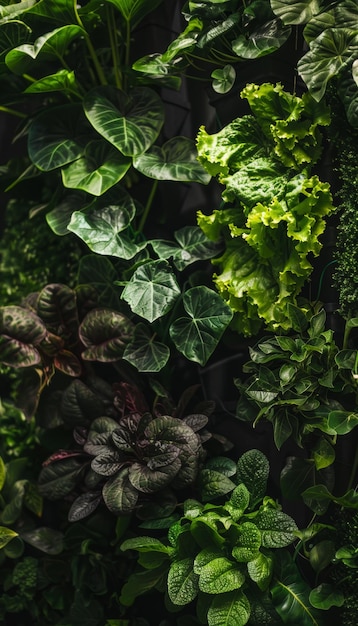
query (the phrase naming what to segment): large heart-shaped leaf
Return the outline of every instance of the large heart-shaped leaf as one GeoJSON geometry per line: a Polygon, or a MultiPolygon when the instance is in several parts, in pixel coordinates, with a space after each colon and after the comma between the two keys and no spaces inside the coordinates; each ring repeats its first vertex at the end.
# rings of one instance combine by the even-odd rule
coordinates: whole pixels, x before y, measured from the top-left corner
{"type": "Polygon", "coordinates": [[[131,91],[129,95],[125,94],[121,91],[112,87],[102,87],[91,90],[84,98],[84,109],[88,119],[97,132],[126,156],[134,156],[145,152],[156,140],[163,124],[164,116],[162,101],[151,88],[139,87],[131,91]]]}
{"type": "Polygon", "coordinates": [[[313,97],[318,101],[322,98],[325,92],[328,81],[340,71],[342,67],[355,57],[357,53],[358,39],[358,34],[354,31],[344,28],[333,28],[324,30],[317,38],[311,42],[309,51],[302,57],[298,63],[298,70],[313,97]]]}
{"type": "Polygon", "coordinates": [[[162,0],[108,0],[112,4],[119,10],[126,21],[131,23],[132,27],[141,21],[145,16],[151,12],[164,1],[162,0]]]}
{"type": "Polygon", "coordinates": [[[225,304],[220,296],[210,289],[204,286],[190,288],[184,295],[183,303],[187,316],[178,319],[170,326],[170,335],[178,350],[185,355],[188,359],[204,365],[207,361],[215,349],[221,337],[231,320],[233,314],[230,308],[225,304]]]}
{"type": "Polygon", "coordinates": [[[132,258],[139,252],[146,247],[146,242],[135,243],[127,228],[135,214],[135,206],[130,196],[121,192],[117,192],[117,202],[109,205],[99,203],[93,204],[83,212],[79,211],[74,212],[67,229],[73,232],[83,240],[94,253],[105,255],[109,255],[128,260],[132,258]]]}
{"type": "MultiPolygon", "coordinates": [[[[31,31],[29,27],[23,22],[14,20],[10,22],[4,23],[0,25],[0,58],[2,61],[6,54],[15,47],[20,45],[28,40],[29,34],[31,31]]],[[[0,15],[1,11],[2,7],[0,7],[0,15]]]]}
{"type": "Polygon", "coordinates": [[[245,59],[255,59],[272,53],[279,49],[287,40],[291,32],[291,26],[283,26],[280,19],[274,19],[263,25],[247,37],[245,35],[241,35],[232,42],[232,48],[236,55],[245,59]]]}
{"type": "Polygon", "coordinates": [[[135,329],[134,338],[125,348],[123,359],[129,362],[141,372],[159,372],[166,364],[170,355],[170,351],[167,345],[155,341],[154,335],[150,332],[144,324],[138,324],[135,329]]]}
{"type": "Polygon", "coordinates": [[[64,56],[70,43],[77,37],[85,35],[85,31],[79,25],[66,25],[47,33],[39,38],[33,44],[24,44],[10,51],[6,56],[5,62],[12,73],[20,75],[31,73],[34,66],[38,66],[41,61],[50,61],[62,59],[64,56]]]}
{"type": "Polygon", "coordinates": [[[100,141],[91,141],[86,147],[83,154],[76,160],[65,167],[62,171],[62,179],[65,187],[80,189],[85,191],[95,196],[99,196],[103,194],[120,181],[126,174],[131,164],[130,160],[122,155],[106,142],[100,141]]]}
{"type": "Polygon", "coordinates": [[[105,362],[113,362],[118,360],[122,357],[125,347],[132,338],[134,333],[134,326],[130,320],[122,314],[116,311],[108,309],[94,309],[88,313],[81,324],[79,331],[79,335],[82,342],[86,348],[81,357],[87,360],[105,362]]]}
{"type": "Polygon", "coordinates": [[[194,141],[185,137],[174,137],[167,141],[161,148],[157,146],[153,146],[146,152],[134,158],[133,164],[136,169],[146,176],[158,180],[167,180],[189,182],[198,182],[204,184],[208,184],[211,178],[210,174],[207,172],[197,159],[197,153],[194,141]]]}
{"type": "Polygon", "coordinates": [[[270,0],[271,7],[274,13],[281,19],[284,24],[304,24],[310,21],[311,18],[318,13],[322,6],[321,0],[270,0]]]}
{"type": "Polygon", "coordinates": [[[3,24],[13,19],[29,10],[36,2],[38,0],[23,0],[17,3],[5,5],[0,6],[0,24],[3,24]]]}
{"type": "Polygon", "coordinates": [[[47,223],[56,235],[63,236],[70,233],[67,227],[71,219],[72,214],[81,207],[84,207],[86,203],[86,194],[80,191],[79,192],[73,191],[75,192],[70,192],[62,198],[50,212],[46,214],[47,223]]]}
{"type": "Polygon", "coordinates": [[[29,128],[28,143],[28,150],[30,158],[35,165],[41,170],[48,171],[61,167],[77,159],[84,153],[85,147],[88,140],[90,128],[84,117],[81,105],[77,104],[67,104],[60,107],[55,107],[42,113],[34,119],[29,128]]]}
{"type": "Polygon", "coordinates": [[[0,308],[0,362],[13,367],[26,367],[35,365],[41,362],[41,357],[37,347],[43,341],[47,334],[47,330],[43,322],[37,315],[30,311],[19,306],[9,306],[0,308]]]}
{"type": "Polygon", "coordinates": [[[170,266],[166,261],[159,260],[146,263],[138,268],[134,273],[131,279],[122,292],[122,297],[130,306],[133,312],[137,314],[151,322],[165,315],[173,306],[180,294],[180,289],[170,266]]]}

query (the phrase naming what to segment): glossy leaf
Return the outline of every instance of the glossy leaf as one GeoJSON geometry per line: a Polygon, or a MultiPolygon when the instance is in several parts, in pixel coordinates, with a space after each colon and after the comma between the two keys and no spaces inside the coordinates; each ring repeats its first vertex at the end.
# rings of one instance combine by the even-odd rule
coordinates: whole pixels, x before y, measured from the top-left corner
{"type": "Polygon", "coordinates": [[[358,413],[354,413],[349,411],[336,410],[329,413],[328,418],[328,423],[329,427],[333,429],[338,435],[344,435],[352,431],[358,424],[358,413]]]}
{"type": "Polygon", "coordinates": [[[11,529],[3,526],[0,526],[0,550],[6,546],[13,538],[18,536],[18,533],[11,529]]]}
{"type": "Polygon", "coordinates": [[[10,306],[0,308],[0,361],[3,363],[12,367],[26,367],[35,365],[41,362],[41,358],[38,347],[46,336],[47,332],[46,328],[42,320],[34,313],[28,310],[18,306],[10,306]]]}
{"type": "Polygon", "coordinates": [[[220,472],[210,469],[204,469],[200,471],[199,484],[202,500],[206,502],[231,492],[236,486],[236,484],[226,476],[220,472]]]}
{"type": "Polygon", "coordinates": [[[124,315],[114,310],[106,309],[94,309],[88,313],[81,324],[79,331],[79,335],[82,342],[86,348],[82,354],[82,358],[92,361],[109,362],[117,361],[122,357],[125,347],[132,338],[134,331],[134,327],[131,321],[124,315]]]}
{"type": "Polygon", "coordinates": [[[151,12],[164,1],[162,0],[108,0],[112,4],[119,10],[126,21],[131,23],[132,27],[142,20],[145,16],[151,12]]]}
{"type": "Polygon", "coordinates": [[[35,16],[35,19],[42,18],[46,18],[47,21],[56,23],[57,24],[61,23],[66,24],[76,24],[77,22],[74,7],[72,0],[40,0],[39,2],[33,3],[34,5],[29,12],[31,16],[35,16]]]}
{"type": "Polygon", "coordinates": [[[103,87],[94,89],[87,93],[84,99],[84,110],[89,121],[97,132],[125,156],[135,156],[143,153],[152,145],[158,136],[163,123],[163,109],[161,100],[154,91],[144,87],[139,87],[135,89],[128,95],[112,87],[103,87]]]}
{"type": "Polygon", "coordinates": [[[296,539],[294,534],[297,529],[297,525],[291,517],[281,511],[273,509],[267,509],[259,512],[255,519],[256,526],[260,529],[262,537],[262,546],[269,548],[281,548],[290,544],[296,539]]]}
{"type": "Polygon", "coordinates": [[[175,266],[179,271],[183,271],[187,266],[197,261],[211,258],[220,252],[221,246],[207,238],[202,230],[196,226],[185,226],[173,233],[177,243],[163,240],[151,240],[150,243],[157,255],[162,259],[168,259],[172,258],[175,266]]]}
{"type": "Polygon", "coordinates": [[[231,65],[225,65],[224,67],[213,71],[210,77],[213,79],[212,84],[213,90],[217,93],[224,94],[230,91],[234,84],[236,77],[236,72],[235,68],[231,65]]]}
{"type": "Polygon", "coordinates": [[[291,27],[283,25],[280,19],[273,19],[259,27],[247,37],[241,35],[232,41],[232,48],[236,55],[244,59],[256,59],[274,52],[280,48],[287,40],[291,32],[291,27]]]}
{"type": "Polygon", "coordinates": [[[23,93],[48,93],[60,91],[72,95],[78,93],[78,87],[74,72],[72,71],[63,69],[51,75],[47,76],[32,83],[23,93]]]}
{"type": "Polygon", "coordinates": [[[188,182],[198,182],[202,184],[208,184],[211,178],[207,171],[202,166],[197,159],[197,153],[194,141],[186,137],[174,137],[169,140],[161,147],[153,146],[146,152],[137,156],[133,160],[133,166],[139,171],[146,176],[158,180],[166,180],[188,182]]]}
{"type": "Polygon", "coordinates": [[[122,179],[127,172],[131,164],[130,160],[119,153],[106,142],[100,141],[92,141],[86,147],[83,154],[79,158],[62,169],[62,178],[64,186],[68,188],[80,189],[95,196],[101,196],[122,179]]]}
{"type": "Polygon", "coordinates": [[[80,26],[72,24],[63,26],[45,34],[37,39],[34,44],[24,44],[10,51],[6,56],[5,60],[8,67],[13,73],[20,75],[27,74],[31,74],[33,70],[41,61],[51,61],[61,59],[64,57],[68,47],[76,37],[84,36],[85,32],[80,26]]]}
{"type": "MultiPolygon", "coordinates": [[[[165,455],[165,461],[169,460],[169,462],[158,467],[150,468],[149,463],[146,465],[139,463],[132,463],[128,471],[128,477],[130,482],[139,492],[147,494],[158,491],[170,484],[178,473],[181,467],[181,462],[177,451],[170,455],[165,455]]],[[[154,457],[153,461],[157,461],[157,457],[154,457]]],[[[160,456],[158,460],[160,463],[160,456]]]]}
{"type": "Polygon", "coordinates": [[[215,349],[221,337],[232,319],[232,311],[223,301],[221,297],[210,289],[204,286],[190,288],[183,296],[183,303],[187,316],[179,318],[170,326],[170,335],[178,350],[188,359],[204,365],[207,361],[215,349]]]}
{"type": "Polygon", "coordinates": [[[84,470],[83,460],[74,455],[73,457],[65,458],[49,464],[42,468],[39,477],[39,490],[41,495],[51,500],[55,500],[60,499],[69,494],[75,487],[80,480],[84,470]]]}
{"type": "Polygon", "coordinates": [[[140,372],[157,372],[163,369],[169,359],[170,353],[168,346],[163,343],[156,341],[154,336],[146,326],[142,324],[137,324],[134,333],[134,338],[125,348],[123,355],[123,359],[129,362],[140,372]]]}
{"type": "Polygon", "coordinates": [[[262,541],[262,536],[260,531],[257,527],[255,518],[255,523],[248,522],[244,522],[239,525],[237,530],[238,532],[237,540],[232,550],[233,557],[240,563],[247,563],[258,557],[262,541]]]}
{"type": "Polygon", "coordinates": [[[250,614],[250,604],[245,594],[240,590],[231,591],[224,595],[217,595],[211,604],[207,614],[208,626],[243,626],[248,622],[250,614]]]}
{"type": "Polygon", "coordinates": [[[249,576],[253,581],[257,583],[258,587],[262,590],[266,590],[270,583],[273,571],[273,561],[271,557],[264,554],[260,552],[258,556],[252,560],[248,562],[247,567],[249,576]]]}
{"type": "Polygon", "coordinates": [[[63,338],[71,344],[76,344],[79,323],[78,316],[76,295],[74,290],[63,284],[54,283],[46,286],[40,291],[37,300],[37,310],[38,314],[44,322],[47,328],[50,332],[63,338]]]}
{"type": "Polygon", "coordinates": [[[59,168],[79,158],[84,154],[85,146],[88,140],[89,132],[90,127],[85,122],[83,115],[82,107],[77,104],[67,104],[60,107],[55,107],[41,113],[33,120],[29,127],[28,144],[28,150],[31,161],[41,170],[50,171],[59,168]]]}
{"type": "Polygon", "coordinates": [[[2,5],[0,8],[0,24],[5,23],[21,15],[31,8],[36,2],[36,0],[21,0],[18,3],[9,5],[2,5]]]}
{"type": "Polygon", "coordinates": [[[167,581],[169,598],[175,605],[182,606],[190,603],[198,594],[198,582],[199,578],[193,569],[193,560],[190,558],[186,558],[172,563],[169,571],[167,581]]]}
{"type": "MultiPolygon", "coordinates": [[[[30,33],[30,28],[23,22],[19,20],[15,20],[3,23],[1,23],[1,10],[6,7],[0,7],[0,48],[1,52],[0,57],[2,61],[7,52],[27,41],[30,33]]],[[[19,6],[18,5],[9,5],[13,7],[19,6]]]]}
{"type": "Polygon", "coordinates": [[[342,28],[332,28],[326,30],[311,42],[309,51],[302,57],[298,63],[298,69],[299,73],[305,82],[312,96],[318,101],[322,98],[325,92],[328,81],[339,72],[346,63],[353,59],[358,43],[358,34],[348,29],[342,28]]]}
{"type": "Polygon", "coordinates": [[[321,0],[270,0],[271,7],[274,13],[282,20],[284,24],[304,24],[310,21],[311,18],[319,12],[322,4],[321,0]]]}
{"type": "Polygon", "coordinates": [[[134,273],[131,279],[122,292],[122,297],[130,306],[133,312],[151,322],[163,316],[172,308],[180,293],[180,289],[168,263],[161,260],[147,263],[139,267],[134,273]]]}
{"type": "Polygon", "coordinates": [[[106,505],[111,512],[118,515],[129,513],[134,509],[138,499],[138,491],[131,484],[128,477],[128,468],[124,468],[115,476],[106,482],[103,488],[102,494],[106,505]]]}
{"type": "Polygon", "coordinates": [[[336,606],[340,607],[343,606],[345,598],[342,592],[331,585],[326,583],[322,583],[310,592],[309,598],[310,602],[315,608],[323,610],[329,610],[332,606],[336,606]]]}
{"type": "Polygon", "coordinates": [[[55,234],[59,236],[67,235],[70,232],[67,227],[71,219],[72,214],[81,207],[86,205],[86,197],[84,193],[80,191],[79,192],[73,191],[65,195],[56,205],[53,209],[46,214],[46,221],[55,234]]]}

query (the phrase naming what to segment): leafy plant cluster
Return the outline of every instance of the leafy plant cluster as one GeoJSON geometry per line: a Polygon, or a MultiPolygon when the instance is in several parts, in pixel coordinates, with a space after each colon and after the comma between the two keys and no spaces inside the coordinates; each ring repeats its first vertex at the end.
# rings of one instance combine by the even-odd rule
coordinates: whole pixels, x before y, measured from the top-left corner
{"type": "Polygon", "coordinates": [[[235,314],[232,326],[245,335],[257,334],[264,323],[267,328],[288,330],[292,327],[287,305],[294,304],[313,268],[310,261],[312,256],[318,256],[322,245],[318,237],[325,231],[325,219],[334,209],[328,183],[320,181],[317,175],[312,175],[312,168],[320,157],[322,139],[319,126],[329,124],[329,111],[324,104],[317,105],[308,93],[300,98],[284,91],[283,86],[266,83],[261,85],[248,84],[240,95],[250,103],[252,114],[235,119],[216,134],[208,134],[202,126],[197,137],[198,158],[210,174],[217,177],[222,187],[223,206],[208,214],[198,212],[198,224],[212,241],[223,241],[225,246],[223,255],[212,260],[219,270],[213,277],[218,290],[235,314]]]}
{"type": "Polygon", "coordinates": [[[206,501],[223,496],[223,487],[220,479],[211,477],[209,482],[203,476],[204,495],[203,502],[189,498],[183,505],[183,516],[169,528],[166,542],[143,535],[128,539],[121,546],[122,550],[135,550],[139,553],[138,562],[142,569],[133,573],[122,589],[121,602],[125,605],[131,605],[136,597],[150,588],[158,589],[165,592],[168,609],[173,611],[195,601],[198,623],[213,626],[224,623],[229,625],[294,623],[317,624],[315,608],[308,601],[309,588],[301,578],[289,552],[284,549],[294,541],[297,527],[293,519],[283,512],[278,504],[265,494],[270,465],[265,456],[257,450],[251,450],[242,455],[236,463],[224,457],[214,459],[203,473],[221,474],[224,481],[232,483],[225,488],[230,494],[229,498],[216,505],[206,501]],[[281,577],[283,565],[285,574],[281,577]]]}

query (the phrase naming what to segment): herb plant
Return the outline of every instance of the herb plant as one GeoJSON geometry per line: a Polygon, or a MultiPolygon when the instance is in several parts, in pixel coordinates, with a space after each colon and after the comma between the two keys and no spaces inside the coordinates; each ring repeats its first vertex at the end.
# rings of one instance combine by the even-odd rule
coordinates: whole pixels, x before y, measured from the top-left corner
{"type": "Polygon", "coordinates": [[[288,623],[288,613],[291,623],[318,624],[316,611],[308,602],[308,588],[301,578],[289,553],[284,549],[294,541],[297,527],[293,519],[283,512],[278,504],[265,494],[269,468],[266,457],[257,450],[251,450],[241,456],[237,463],[223,459],[202,472],[212,473],[210,482],[211,498],[221,495],[220,480],[213,481],[213,474],[220,474],[232,483],[229,497],[217,504],[212,504],[209,499],[207,482],[204,503],[194,499],[186,500],[183,505],[183,515],[169,530],[165,542],[145,535],[126,540],[122,545],[122,550],[135,550],[139,553],[138,562],[140,570],[132,574],[122,589],[120,602],[130,606],[136,597],[152,588],[165,589],[168,609],[173,611],[196,600],[196,610],[199,622],[214,626],[225,623],[234,626],[263,623],[268,624],[288,623]],[[285,566],[285,578],[281,578],[283,562],[285,566]],[[219,488],[219,492],[215,494],[215,483],[219,488]]]}

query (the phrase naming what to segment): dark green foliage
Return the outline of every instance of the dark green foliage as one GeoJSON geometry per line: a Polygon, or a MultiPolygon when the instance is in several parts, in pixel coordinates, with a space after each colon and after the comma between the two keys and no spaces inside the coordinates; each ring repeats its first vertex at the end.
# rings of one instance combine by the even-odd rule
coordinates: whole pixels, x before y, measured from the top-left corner
{"type": "MultiPolygon", "coordinates": [[[[339,610],[339,622],[340,626],[356,626],[358,610],[358,565],[356,556],[355,562],[349,565],[344,563],[343,561],[335,560],[336,565],[331,570],[331,578],[336,588],[343,592],[345,599],[343,606],[339,610]]],[[[358,513],[356,510],[340,508],[335,507],[334,512],[331,517],[335,527],[334,539],[337,547],[348,546],[357,549],[358,539],[358,513]]]]}

